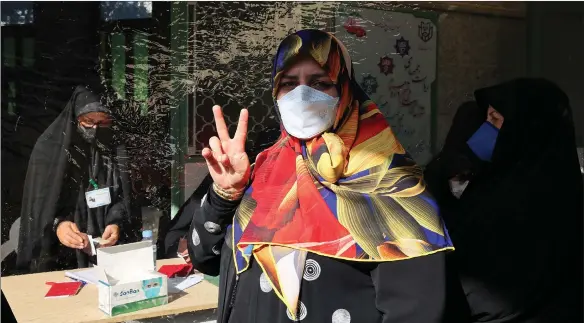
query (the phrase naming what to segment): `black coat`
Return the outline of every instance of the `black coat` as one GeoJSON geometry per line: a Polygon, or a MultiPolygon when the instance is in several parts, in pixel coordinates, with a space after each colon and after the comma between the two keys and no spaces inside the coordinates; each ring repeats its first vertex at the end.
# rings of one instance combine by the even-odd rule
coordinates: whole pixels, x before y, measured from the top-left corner
{"type": "MultiPolygon", "coordinates": [[[[323,278],[308,282],[305,278],[302,282],[300,300],[305,303],[309,313],[304,322],[323,322],[325,318],[329,320],[335,309],[342,308],[351,313],[351,322],[412,323],[457,323],[461,321],[449,320],[444,317],[446,305],[446,286],[445,251],[436,254],[394,262],[368,263],[334,259],[309,253],[308,258],[320,264],[323,278]]],[[[213,276],[220,275],[217,323],[277,323],[290,321],[285,313],[287,307],[273,294],[260,289],[262,271],[253,259],[249,269],[239,275],[235,272],[231,231],[228,227],[231,223],[239,202],[224,201],[210,188],[204,201],[195,212],[188,239],[189,253],[194,267],[201,272],[213,276]],[[208,221],[218,224],[222,229],[208,231],[205,225],[208,221]]]]}
{"type": "MultiPolygon", "coordinates": [[[[238,276],[235,271],[231,230],[226,228],[231,224],[239,203],[226,201],[220,198],[210,187],[212,181],[209,175],[176,216],[187,218],[191,223],[187,238],[190,258],[195,269],[208,275],[219,276],[218,323],[238,322],[263,323],[267,313],[269,323],[279,322],[276,316],[287,322],[288,318],[282,314],[284,304],[273,296],[264,303],[265,294],[257,293],[260,271],[251,269],[238,276]],[[204,227],[207,221],[218,224],[223,230],[211,233],[204,227]],[[260,306],[263,311],[256,311],[253,306],[260,306]],[[200,198],[206,192],[206,198],[200,198]]],[[[455,316],[443,316],[449,300],[445,299],[446,288],[450,287],[445,267],[445,252],[433,255],[394,263],[372,264],[364,264],[348,261],[339,261],[315,255],[309,254],[322,264],[324,271],[327,264],[333,273],[348,273],[342,278],[331,274],[332,287],[343,286],[342,279],[351,279],[359,291],[371,296],[371,299],[360,299],[357,301],[367,302],[366,306],[356,306],[355,311],[368,309],[366,315],[383,319],[382,322],[395,323],[416,322],[433,323],[438,322],[457,323],[462,322],[455,316]],[[341,266],[344,270],[336,270],[337,266],[341,266]]],[[[320,289],[330,302],[309,304],[311,314],[316,314],[315,307],[320,311],[327,311],[327,306],[332,306],[337,299],[326,286],[315,285],[319,291],[315,293],[303,289],[311,295],[307,298],[321,297],[320,289]]],[[[275,129],[270,133],[260,134],[250,159],[273,143],[279,135],[279,131],[275,129]]],[[[184,235],[171,232],[181,232],[185,221],[175,217],[177,230],[170,230],[166,237],[167,245],[175,245],[175,240],[184,235]]],[[[352,321],[359,322],[360,314],[354,311],[352,321]]],[[[350,298],[355,294],[350,292],[342,294],[350,298]]],[[[168,254],[173,256],[174,248],[169,248],[168,254]]],[[[332,313],[320,313],[323,317],[332,313]]]]}

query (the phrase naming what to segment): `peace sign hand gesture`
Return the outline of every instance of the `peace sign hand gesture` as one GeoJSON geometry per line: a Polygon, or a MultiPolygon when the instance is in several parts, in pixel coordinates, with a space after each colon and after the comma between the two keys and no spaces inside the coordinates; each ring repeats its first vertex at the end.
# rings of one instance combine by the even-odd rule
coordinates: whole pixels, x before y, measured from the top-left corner
{"type": "Polygon", "coordinates": [[[248,113],[247,109],[242,109],[240,115],[236,132],[233,138],[230,138],[226,124],[220,106],[213,106],[213,112],[218,136],[213,136],[209,141],[209,148],[202,149],[202,155],[206,160],[210,174],[212,177],[215,185],[226,192],[232,194],[239,194],[245,189],[250,177],[250,163],[247,155],[245,151],[245,146],[248,123],[248,113]]]}

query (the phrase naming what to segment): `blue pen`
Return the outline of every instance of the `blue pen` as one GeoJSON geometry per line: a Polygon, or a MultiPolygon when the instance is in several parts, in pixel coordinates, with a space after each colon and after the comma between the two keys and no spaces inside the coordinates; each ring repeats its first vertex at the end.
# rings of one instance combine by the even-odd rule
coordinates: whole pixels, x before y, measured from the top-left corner
{"type": "Polygon", "coordinates": [[[81,287],[84,287],[87,283],[85,281],[76,279],[69,277],[71,280],[82,283],[81,287]]]}

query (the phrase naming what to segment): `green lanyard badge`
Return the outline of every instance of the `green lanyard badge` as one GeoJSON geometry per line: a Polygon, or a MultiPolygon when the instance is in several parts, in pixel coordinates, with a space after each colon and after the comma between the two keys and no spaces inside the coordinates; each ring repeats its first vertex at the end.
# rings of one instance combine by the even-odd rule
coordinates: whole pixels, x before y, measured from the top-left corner
{"type": "Polygon", "coordinates": [[[98,189],[98,185],[97,184],[94,180],[90,178],[89,181],[89,182],[94,188],[95,189],[97,190],[98,189]]]}

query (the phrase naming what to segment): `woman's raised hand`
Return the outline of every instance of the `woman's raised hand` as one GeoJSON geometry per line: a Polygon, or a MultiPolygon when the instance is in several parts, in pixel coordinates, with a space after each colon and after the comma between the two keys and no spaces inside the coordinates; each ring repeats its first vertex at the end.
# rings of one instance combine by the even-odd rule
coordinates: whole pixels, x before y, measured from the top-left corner
{"type": "Polygon", "coordinates": [[[202,155],[206,160],[210,174],[215,184],[220,188],[226,191],[235,193],[240,192],[245,188],[249,180],[250,174],[250,163],[245,150],[248,122],[248,112],[246,108],[241,110],[236,132],[233,138],[230,138],[227,126],[220,106],[213,106],[213,112],[218,135],[209,139],[209,148],[202,149],[202,155]]]}

